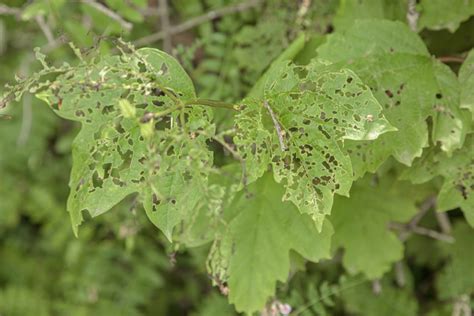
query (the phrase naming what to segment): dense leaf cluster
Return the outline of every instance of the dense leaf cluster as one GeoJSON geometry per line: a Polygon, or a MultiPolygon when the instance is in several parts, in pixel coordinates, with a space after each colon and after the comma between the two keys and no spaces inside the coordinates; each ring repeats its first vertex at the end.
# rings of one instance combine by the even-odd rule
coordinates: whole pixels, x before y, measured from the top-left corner
{"type": "MultiPolygon", "coordinates": [[[[227,16],[214,25],[206,24],[199,27],[196,45],[185,52],[181,46],[172,52],[182,61],[156,48],[138,48],[123,39],[99,37],[85,44],[89,35],[74,31],[76,41],[92,48],[63,50],[68,62],[56,63],[57,56],[35,51],[42,68],[6,86],[0,106],[23,101],[22,121],[16,103],[1,110],[15,119],[1,121],[0,190],[0,235],[9,242],[1,243],[0,254],[8,266],[0,271],[0,314],[90,313],[106,314],[188,313],[190,309],[175,306],[173,299],[192,300],[187,304],[199,305],[198,315],[248,314],[285,315],[293,308],[291,315],[336,315],[341,312],[362,315],[444,315],[469,310],[474,289],[473,260],[470,249],[474,235],[474,51],[455,50],[448,53],[463,53],[461,67],[454,67],[435,55],[436,30],[462,31],[474,9],[466,1],[446,8],[444,1],[421,1],[414,9],[408,1],[327,1],[290,5],[276,0],[255,7],[256,15],[227,16]],[[44,295],[58,291],[44,280],[31,289],[33,263],[18,264],[29,250],[28,242],[40,229],[46,251],[66,257],[56,262],[40,256],[51,268],[63,270],[54,280],[65,294],[44,295]],[[67,194],[67,208],[77,240],[64,229],[63,200],[67,194]],[[161,305],[149,303],[181,282],[187,285],[182,293],[167,294],[161,305]],[[219,289],[200,304],[197,292],[211,283],[219,289]],[[191,281],[187,273],[208,274],[211,281],[191,281]],[[157,234],[139,214],[143,212],[163,235],[157,234]],[[26,279],[20,282],[7,273],[9,267],[26,279]],[[204,58],[197,62],[192,55],[201,48],[204,58]],[[111,211],[79,228],[87,217],[96,217],[111,211]],[[62,120],[55,118],[44,106],[45,102],[62,120]],[[70,164],[69,192],[64,188],[70,164]],[[127,250],[115,246],[123,239],[127,250]],[[35,104],[35,119],[28,118],[35,104]],[[168,249],[170,266],[162,248],[168,249]],[[17,236],[14,227],[26,230],[17,236]]],[[[104,2],[119,15],[110,17],[117,25],[105,31],[112,35],[124,28],[147,29],[143,0],[124,5],[114,1],[104,2]]],[[[37,1],[21,10],[21,20],[44,19],[50,11],[73,10],[63,1],[37,1]]],[[[218,1],[177,1],[173,9],[184,17],[223,5],[218,1]]],[[[102,11],[85,1],[83,14],[93,18],[102,11]]]]}

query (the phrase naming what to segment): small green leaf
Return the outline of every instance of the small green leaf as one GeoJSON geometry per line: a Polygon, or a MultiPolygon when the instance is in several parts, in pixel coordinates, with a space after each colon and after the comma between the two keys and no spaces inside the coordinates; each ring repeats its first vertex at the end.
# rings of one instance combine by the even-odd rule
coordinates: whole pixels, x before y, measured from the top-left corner
{"type": "Polygon", "coordinates": [[[126,118],[134,118],[136,115],[136,109],[135,107],[131,105],[129,101],[125,99],[120,99],[119,101],[119,105],[122,115],[126,118]]]}
{"type": "Polygon", "coordinates": [[[428,151],[420,158],[416,160],[411,168],[406,170],[402,176],[404,179],[408,179],[415,183],[422,183],[430,180],[437,176],[441,176],[445,179],[438,195],[437,211],[446,211],[460,207],[463,211],[468,222],[474,228],[474,162],[473,158],[474,148],[474,134],[469,134],[462,148],[454,152],[452,156],[448,156],[446,153],[437,151],[435,147],[428,151]]]}
{"type": "Polygon", "coordinates": [[[472,15],[474,15],[474,2],[463,0],[452,0],[448,1],[442,0],[421,0],[417,8],[420,14],[418,24],[418,28],[421,29],[426,28],[434,30],[447,29],[451,32],[456,31],[460,24],[468,19],[472,15]]]}

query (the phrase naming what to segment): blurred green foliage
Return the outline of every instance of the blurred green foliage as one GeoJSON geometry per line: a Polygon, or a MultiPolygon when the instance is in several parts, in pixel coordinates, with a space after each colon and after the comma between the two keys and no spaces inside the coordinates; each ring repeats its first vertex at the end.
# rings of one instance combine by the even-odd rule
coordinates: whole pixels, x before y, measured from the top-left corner
{"type": "MultiPolygon", "coordinates": [[[[0,113],[10,115],[12,119],[0,119],[0,315],[202,315],[206,316],[235,315],[234,308],[228,304],[224,288],[213,287],[205,269],[208,244],[183,251],[179,244],[171,244],[149,221],[132,196],[109,212],[84,224],[78,239],[74,237],[66,210],[67,186],[71,164],[71,143],[78,130],[78,125],[60,120],[40,100],[27,96],[0,113]]],[[[276,59],[303,33],[308,40],[294,60],[304,64],[317,55],[316,48],[326,41],[326,34],[340,30],[350,30],[356,19],[377,18],[405,21],[407,1],[312,0],[308,1],[263,0],[251,7],[207,20],[172,36],[172,51],[193,79],[198,96],[232,102],[242,99],[276,59]]],[[[289,303],[293,309],[292,315],[450,315],[457,306],[468,306],[474,291],[473,276],[463,273],[473,267],[472,257],[462,257],[472,246],[473,230],[465,225],[459,211],[454,211],[451,216],[455,223],[453,236],[464,241],[453,245],[416,236],[406,241],[405,259],[400,265],[404,280],[400,281],[400,271],[393,269],[375,284],[361,276],[346,276],[340,255],[318,264],[308,264],[296,253],[292,253],[290,283],[278,287],[274,301],[289,303]]],[[[25,77],[38,69],[33,52],[34,47],[42,47],[50,63],[73,62],[76,58],[67,44],[70,40],[85,53],[92,47],[105,54],[114,49],[112,42],[100,39],[119,36],[132,42],[159,31],[162,25],[159,1],[131,0],[127,1],[7,0],[0,3],[0,83],[11,82],[15,75],[25,77]],[[112,16],[91,3],[104,7],[112,16]]],[[[420,1],[420,34],[432,53],[438,57],[464,53],[474,46],[472,2],[462,10],[458,8],[449,16],[442,15],[436,1],[420,1]]],[[[172,25],[177,25],[207,13],[238,5],[246,1],[216,0],[168,0],[172,25]]],[[[218,126],[229,124],[229,112],[216,111],[218,126]]],[[[423,221],[429,227],[435,225],[435,215],[430,213],[423,221]]],[[[221,150],[215,161],[225,161],[229,155],[221,150]]],[[[152,41],[146,45],[160,47],[160,41],[152,41]]]]}

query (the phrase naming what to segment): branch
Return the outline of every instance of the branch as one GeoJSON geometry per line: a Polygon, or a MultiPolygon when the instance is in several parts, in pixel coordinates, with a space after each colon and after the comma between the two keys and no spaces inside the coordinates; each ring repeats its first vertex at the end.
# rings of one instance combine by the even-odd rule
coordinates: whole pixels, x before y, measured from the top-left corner
{"type": "Polygon", "coordinates": [[[21,14],[22,11],[19,8],[11,7],[8,6],[3,4],[0,4],[0,15],[12,15],[16,17],[16,18],[20,18],[21,14]]]}
{"type": "Polygon", "coordinates": [[[411,229],[414,233],[432,238],[438,240],[443,241],[449,243],[454,243],[454,241],[455,241],[453,237],[442,233],[437,232],[437,231],[429,229],[422,227],[416,226],[411,229]]]}
{"type": "Polygon", "coordinates": [[[44,16],[42,15],[37,15],[35,18],[36,21],[38,25],[44,34],[47,40],[49,45],[53,45],[55,43],[55,39],[52,32],[50,28],[44,19],[44,16]]]}
{"type": "Polygon", "coordinates": [[[133,24],[125,20],[119,15],[101,3],[97,2],[93,0],[81,0],[81,2],[90,6],[105,14],[106,15],[120,24],[125,30],[129,31],[133,28],[133,24]]]}
{"type": "Polygon", "coordinates": [[[378,296],[379,295],[382,293],[382,286],[380,280],[377,279],[372,281],[372,292],[376,295],[378,296]]]}
{"type": "Polygon", "coordinates": [[[170,27],[169,13],[167,0],[159,0],[160,15],[159,16],[160,18],[161,30],[164,34],[163,41],[163,50],[168,53],[170,53],[172,48],[171,35],[169,31],[170,27]]]}
{"type": "Polygon", "coordinates": [[[395,263],[395,277],[397,285],[401,288],[405,287],[406,283],[406,279],[404,269],[402,262],[403,261],[399,261],[395,263]]]}
{"type": "Polygon", "coordinates": [[[444,234],[450,235],[452,230],[451,224],[449,218],[449,217],[446,212],[435,212],[435,215],[439,226],[444,234]]]}
{"type": "Polygon", "coordinates": [[[410,226],[410,224],[390,223],[389,226],[392,229],[400,230],[404,231],[408,233],[413,233],[424,236],[432,238],[437,240],[442,241],[449,243],[453,243],[455,241],[453,237],[424,227],[416,226],[410,226]]]}
{"type": "Polygon", "coordinates": [[[465,59],[466,58],[455,56],[442,56],[437,58],[438,60],[444,63],[463,63],[465,59]]]}
{"type": "MultiPolygon", "coordinates": [[[[424,201],[419,208],[419,212],[412,218],[410,222],[406,224],[394,223],[390,223],[389,226],[392,229],[401,230],[400,237],[401,240],[404,241],[413,233],[429,237],[438,240],[450,243],[454,243],[454,238],[449,234],[450,230],[450,224],[449,226],[449,230],[446,226],[442,229],[443,233],[438,232],[427,228],[418,226],[419,222],[427,212],[435,206],[436,202],[435,196],[431,196],[424,201]]],[[[447,225],[446,222],[442,224],[447,225]]],[[[448,222],[449,225],[449,219],[448,222]]]]}
{"type": "Polygon", "coordinates": [[[272,119],[274,125],[277,132],[278,139],[280,144],[280,147],[282,151],[286,151],[287,148],[286,147],[284,143],[284,140],[282,130],[280,125],[274,113],[266,100],[264,100],[263,104],[264,106],[268,111],[272,119]]]}
{"type": "Polygon", "coordinates": [[[236,105],[229,103],[218,101],[206,99],[194,99],[192,100],[187,101],[183,104],[186,106],[191,105],[201,105],[213,107],[218,108],[223,108],[231,110],[237,110],[236,105]]]}
{"type": "Polygon", "coordinates": [[[406,17],[409,26],[412,31],[417,32],[417,24],[419,16],[419,14],[416,10],[416,5],[417,1],[415,0],[408,0],[408,8],[406,17]]]}
{"type": "Polygon", "coordinates": [[[137,46],[143,46],[157,41],[162,40],[166,37],[186,31],[206,22],[211,21],[226,15],[245,11],[254,7],[260,4],[262,0],[249,0],[249,1],[232,5],[211,11],[207,13],[188,20],[178,25],[170,27],[167,32],[163,30],[153,34],[146,36],[135,41],[134,44],[137,46]]]}

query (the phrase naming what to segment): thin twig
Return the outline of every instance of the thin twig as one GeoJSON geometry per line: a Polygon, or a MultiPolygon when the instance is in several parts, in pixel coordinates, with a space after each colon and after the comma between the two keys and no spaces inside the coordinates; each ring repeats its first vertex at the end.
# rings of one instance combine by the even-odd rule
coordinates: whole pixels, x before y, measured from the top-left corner
{"type": "Polygon", "coordinates": [[[26,144],[30,135],[33,118],[32,111],[32,98],[31,94],[28,94],[23,97],[23,110],[21,128],[16,143],[18,147],[20,147],[26,144]]]}
{"type": "Polygon", "coordinates": [[[454,304],[453,309],[452,316],[470,316],[472,315],[472,311],[470,305],[470,299],[468,295],[461,295],[463,296],[459,297],[454,304]]]}
{"type": "Polygon", "coordinates": [[[437,58],[438,60],[444,63],[463,63],[465,59],[466,58],[455,56],[442,56],[437,58]]]}
{"type": "Polygon", "coordinates": [[[37,15],[35,18],[36,21],[38,25],[42,31],[46,38],[48,42],[48,44],[53,45],[51,44],[55,43],[55,39],[52,32],[50,28],[46,22],[43,15],[37,15]]]}
{"type": "Polygon", "coordinates": [[[454,241],[455,241],[453,237],[442,233],[437,232],[437,231],[418,226],[411,228],[412,231],[417,234],[426,236],[437,240],[444,241],[448,243],[454,243],[454,241]]]}
{"type": "Polygon", "coordinates": [[[372,281],[372,290],[374,294],[378,296],[379,295],[382,293],[382,286],[380,280],[377,279],[372,281]]]}
{"type": "Polygon", "coordinates": [[[402,261],[399,261],[395,263],[395,277],[397,285],[401,288],[405,287],[406,283],[406,279],[403,265],[402,261]]]}
{"type": "Polygon", "coordinates": [[[209,135],[204,132],[201,131],[197,132],[207,137],[209,137],[218,143],[226,149],[234,158],[240,162],[242,171],[241,182],[245,189],[247,189],[247,176],[246,165],[245,161],[234,148],[233,148],[223,139],[222,139],[217,135],[209,135]]]}
{"type": "Polygon", "coordinates": [[[160,30],[159,32],[146,36],[135,41],[134,44],[137,46],[143,46],[157,41],[162,40],[167,36],[171,36],[188,30],[193,28],[199,25],[216,19],[229,14],[233,14],[247,10],[257,6],[261,3],[261,0],[251,0],[246,2],[245,2],[227,6],[216,10],[207,12],[207,13],[188,20],[178,25],[170,27],[167,32],[160,30]]]}
{"type": "Polygon", "coordinates": [[[168,53],[170,53],[172,48],[171,35],[169,31],[170,27],[169,13],[167,0],[159,0],[160,16],[161,31],[164,33],[163,42],[163,50],[168,53]]]}
{"type": "Polygon", "coordinates": [[[2,4],[0,4],[0,15],[12,15],[16,17],[16,18],[20,18],[21,14],[21,9],[13,7],[10,7],[6,5],[2,4]]]}
{"type": "MultiPolygon", "coordinates": [[[[31,94],[28,94],[23,97],[22,108],[23,106],[22,116],[22,120],[20,130],[18,135],[16,145],[20,147],[26,144],[30,135],[33,120],[32,105],[32,98],[31,94]]],[[[30,54],[21,65],[19,70],[21,75],[28,75],[29,70],[32,63],[34,59],[30,54]]]]}
{"type": "Polygon", "coordinates": [[[452,231],[452,229],[450,221],[448,216],[446,212],[435,212],[435,215],[439,226],[444,234],[450,235],[452,231]]]}
{"type": "Polygon", "coordinates": [[[417,31],[417,26],[419,15],[419,14],[416,10],[416,0],[408,0],[408,8],[406,17],[407,19],[408,24],[411,30],[415,32],[417,31]]]}
{"type": "Polygon", "coordinates": [[[88,5],[94,8],[103,13],[112,19],[118,22],[126,31],[130,31],[133,27],[133,24],[125,20],[118,14],[110,9],[106,6],[101,3],[97,2],[93,0],[81,0],[83,3],[88,5]]]}
{"type": "Polygon", "coordinates": [[[265,99],[263,102],[264,107],[266,108],[269,113],[271,117],[276,130],[280,146],[281,150],[284,151],[287,149],[285,145],[283,136],[282,129],[274,113],[269,104],[265,99]]]}
{"type": "Polygon", "coordinates": [[[392,229],[401,230],[406,232],[409,234],[414,233],[420,235],[429,237],[438,240],[450,243],[454,243],[454,239],[452,236],[437,232],[437,231],[429,229],[424,227],[416,226],[411,226],[406,224],[394,223],[390,223],[389,226],[392,229]]]}
{"type": "Polygon", "coordinates": [[[426,213],[436,205],[436,197],[434,196],[429,196],[419,207],[419,211],[412,219],[409,224],[411,226],[416,226],[426,213]]]}

